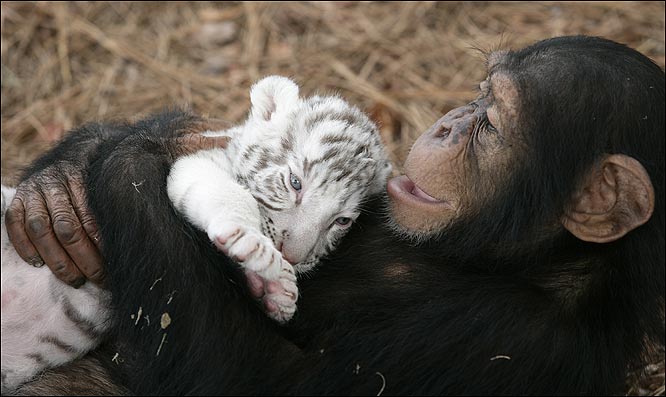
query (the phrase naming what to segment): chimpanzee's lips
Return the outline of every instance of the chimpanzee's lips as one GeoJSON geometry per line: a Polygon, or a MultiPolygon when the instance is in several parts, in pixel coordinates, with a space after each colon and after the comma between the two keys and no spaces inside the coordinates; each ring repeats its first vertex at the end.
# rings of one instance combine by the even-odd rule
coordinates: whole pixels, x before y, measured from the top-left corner
{"type": "Polygon", "coordinates": [[[388,181],[387,190],[391,197],[397,200],[403,200],[420,204],[435,205],[445,207],[449,209],[452,209],[448,202],[435,198],[430,195],[417,186],[408,176],[402,175],[391,179],[388,181]]]}

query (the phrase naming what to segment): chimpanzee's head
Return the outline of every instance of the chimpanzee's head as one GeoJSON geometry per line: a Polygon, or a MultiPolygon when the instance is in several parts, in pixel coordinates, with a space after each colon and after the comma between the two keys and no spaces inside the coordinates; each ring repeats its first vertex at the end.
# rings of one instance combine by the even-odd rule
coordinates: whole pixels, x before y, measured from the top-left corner
{"type": "Polygon", "coordinates": [[[476,239],[500,242],[549,238],[566,230],[582,241],[597,243],[612,242],[653,219],[663,252],[664,216],[664,72],[646,57],[623,45],[599,38],[577,36],[544,40],[519,51],[495,52],[487,57],[488,77],[480,84],[478,97],[468,105],[452,110],[438,121],[416,141],[406,161],[404,175],[389,182],[392,215],[400,231],[421,239],[431,239],[459,223],[472,219],[485,234],[476,239]]]}

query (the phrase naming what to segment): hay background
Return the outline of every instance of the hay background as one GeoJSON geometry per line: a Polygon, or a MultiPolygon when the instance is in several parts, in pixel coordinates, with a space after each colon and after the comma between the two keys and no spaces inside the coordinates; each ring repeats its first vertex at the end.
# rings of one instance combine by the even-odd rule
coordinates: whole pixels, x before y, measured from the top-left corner
{"type": "MultiPolygon", "coordinates": [[[[169,104],[189,104],[198,112],[236,122],[244,118],[249,105],[248,89],[252,82],[265,75],[277,73],[293,77],[301,83],[303,94],[336,91],[369,112],[382,125],[382,136],[399,166],[413,140],[443,113],[473,98],[475,84],[484,76],[483,57],[476,49],[518,48],[543,38],[571,34],[598,35],[628,44],[664,66],[664,2],[638,3],[408,3],[220,3],[1,3],[1,130],[2,176],[5,183],[13,182],[18,171],[59,138],[67,130],[86,121],[115,118],[133,118],[169,104]]],[[[650,376],[639,381],[633,376],[628,376],[628,394],[664,394],[663,348],[653,366],[647,368],[650,376]]]]}

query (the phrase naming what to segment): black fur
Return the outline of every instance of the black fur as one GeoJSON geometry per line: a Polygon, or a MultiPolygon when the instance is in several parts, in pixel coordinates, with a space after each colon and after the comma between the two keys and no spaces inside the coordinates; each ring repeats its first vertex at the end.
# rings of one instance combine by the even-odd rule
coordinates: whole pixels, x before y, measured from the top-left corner
{"type": "MultiPolygon", "coordinates": [[[[115,331],[124,383],[137,394],[376,394],[383,388],[383,394],[603,394],[620,392],[628,366],[638,363],[646,341],[664,342],[664,72],[642,55],[621,45],[597,38],[571,37],[547,40],[512,54],[502,65],[519,82],[523,109],[532,109],[521,123],[529,149],[524,162],[516,165],[511,182],[483,213],[472,216],[442,232],[442,237],[416,248],[392,236],[382,225],[375,200],[334,254],[320,265],[313,278],[300,281],[299,311],[288,329],[275,326],[247,296],[244,283],[235,266],[173,211],[165,191],[165,179],[175,151],[164,138],[194,117],[177,112],[164,113],[131,126],[116,127],[120,132],[100,145],[89,166],[89,201],[100,225],[119,325],[115,331]],[[638,159],[647,169],[655,188],[655,211],[650,221],[611,245],[582,243],[560,228],[552,228],[581,176],[601,153],[625,153],[638,159]],[[173,322],[163,331],[159,319],[167,311],[173,322]],[[132,318],[140,309],[150,320],[132,318]],[[167,340],[156,355],[165,332],[167,340]]],[[[64,143],[58,154],[41,162],[48,164],[76,147],[64,143]]]]}

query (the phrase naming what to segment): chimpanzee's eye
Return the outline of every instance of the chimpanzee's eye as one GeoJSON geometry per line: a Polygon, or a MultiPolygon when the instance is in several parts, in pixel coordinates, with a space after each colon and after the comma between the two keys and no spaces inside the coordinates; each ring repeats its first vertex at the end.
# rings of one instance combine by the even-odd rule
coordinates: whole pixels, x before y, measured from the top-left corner
{"type": "Polygon", "coordinates": [[[292,173],[290,175],[290,183],[292,187],[293,187],[295,191],[299,192],[301,189],[302,188],[300,179],[292,173]]]}
{"type": "Polygon", "coordinates": [[[496,133],[498,132],[496,128],[488,121],[486,121],[486,127],[487,131],[492,133],[496,133]]]}

